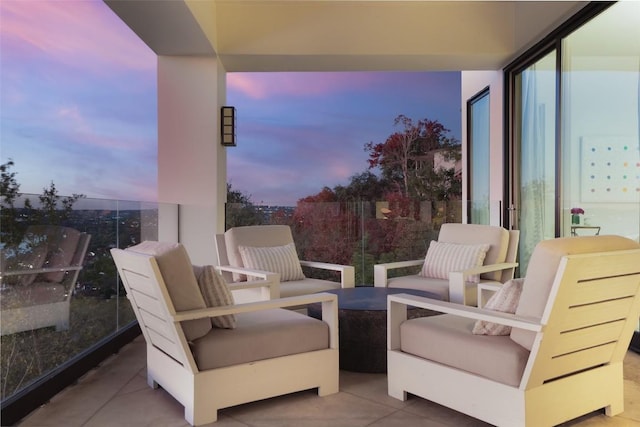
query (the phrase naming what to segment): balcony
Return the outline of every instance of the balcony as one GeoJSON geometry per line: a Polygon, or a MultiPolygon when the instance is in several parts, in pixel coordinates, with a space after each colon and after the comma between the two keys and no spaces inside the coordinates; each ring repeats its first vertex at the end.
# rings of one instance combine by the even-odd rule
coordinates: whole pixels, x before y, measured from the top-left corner
{"type": "MultiPolygon", "coordinates": [[[[219,412],[219,419],[215,426],[321,426],[325,425],[346,426],[490,426],[487,424],[428,401],[412,396],[405,403],[387,396],[386,374],[369,374],[340,371],[340,392],[326,397],[318,397],[316,391],[307,391],[224,409],[219,412]]],[[[187,426],[183,415],[183,407],[162,389],[153,390],[146,385],[145,360],[145,342],[139,337],[96,369],[90,372],[75,385],[64,390],[21,422],[20,426],[142,426],[187,426]]],[[[629,351],[625,359],[624,369],[625,381],[625,413],[609,419],[601,410],[562,425],[566,426],[637,425],[640,420],[640,354],[629,351]]]]}
{"type": "MultiPolygon", "coordinates": [[[[54,375],[53,390],[63,390],[21,421],[19,425],[156,425],[160,420],[166,425],[185,425],[182,406],[164,391],[149,389],[145,377],[145,344],[140,336],[100,364],[98,368],[88,371],[74,386],[74,378],[58,381],[54,376],[71,361],[75,361],[97,346],[107,344],[123,331],[132,331],[133,314],[115,275],[115,267],[107,252],[110,247],[125,247],[143,240],[160,240],[161,230],[171,234],[172,220],[159,221],[163,213],[177,210],[178,206],[91,199],[80,199],[62,223],[93,236],[82,271],[72,291],[69,329],[58,331],[51,327],[25,331],[2,336],[2,363],[3,411],[6,401],[38,385],[43,377],[54,375]]],[[[371,283],[373,263],[397,259],[411,259],[423,256],[430,239],[435,239],[442,222],[461,222],[462,203],[455,202],[425,202],[394,205],[386,202],[306,203],[291,209],[226,205],[227,226],[266,223],[289,224],[292,228],[299,251],[310,253],[313,259],[355,265],[357,284],[371,283]]],[[[478,421],[422,399],[414,398],[401,402],[387,396],[385,374],[365,374],[341,371],[339,394],[321,398],[315,392],[305,392],[222,410],[218,425],[277,425],[290,424],[385,425],[429,423],[437,422],[441,425],[487,425],[478,421]]],[[[640,355],[630,351],[625,360],[626,412],[612,420],[600,413],[595,413],[567,425],[593,425],[591,423],[640,422],[640,407],[632,403],[640,400],[640,355]]],[[[15,225],[21,229],[41,219],[33,212],[19,210],[15,225]]],[[[3,245],[11,236],[3,235],[3,245]]],[[[3,223],[5,233],[9,231],[7,223],[3,223]]],[[[25,195],[34,201],[37,196],[25,195]]]]}

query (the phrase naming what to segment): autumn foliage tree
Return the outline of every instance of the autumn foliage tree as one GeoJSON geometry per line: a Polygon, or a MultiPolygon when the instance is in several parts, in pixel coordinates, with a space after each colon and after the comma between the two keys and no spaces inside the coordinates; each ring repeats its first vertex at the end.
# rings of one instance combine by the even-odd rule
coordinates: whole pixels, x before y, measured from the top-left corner
{"type": "MultiPolygon", "coordinates": [[[[322,188],[318,193],[299,199],[292,217],[288,218],[300,257],[305,260],[330,262],[355,266],[357,284],[372,284],[373,263],[420,258],[424,255],[429,240],[437,237],[436,220],[440,215],[440,203],[461,198],[461,179],[452,166],[460,157],[460,144],[440,122],[434,120],[424,119],[416,122],[401,114],[393,122],[399,129],[383,142],[365,144],[365,150],[368,154],[368,169],[351,177],[348,185],[322,188]],[[380,206],[385,206],[388,212],[381,216],[380,206]],[[445,163],[445,167],[438,167],[436,159],[445,163]],[[373,173],[373,169],[379,169],[380,175],[373,173]]],[[[317,272],[304,272],[318,278],[317,272]]]]}
{"type": "Polygon", "coordinates": [[[388,182],[388,192],[397,192],[410,199],[425,200],[448,200],[454,197],[459,186],[453,181],[461,181],[454,171],[445,168],[441,169],[435,167],[435,159],[438,154],[445,160],[452,161],[459,160],[461,156],[459,141],[449,135],[449,130],[436,120],[423,119],[416,122],[403,115],[398,115],[394,121],[394,126],[400,127],[400,130],[392,134],[382,143],[370,142],[364,146],[369,155],[369,169],[380,168],[382,179],[388,182]]]}

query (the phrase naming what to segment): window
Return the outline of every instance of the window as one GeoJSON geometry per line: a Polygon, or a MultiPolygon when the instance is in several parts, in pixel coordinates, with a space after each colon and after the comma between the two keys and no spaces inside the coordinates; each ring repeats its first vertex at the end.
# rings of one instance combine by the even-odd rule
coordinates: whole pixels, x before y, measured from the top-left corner
{"type": "Polygon", "coordinates": [[[490,224],[490,208],[489,204],[490,184],[490,101],[489,92],[487,88],[469,100],[467,105],[468,113],[468,139],[469,143],[468,168],[469,173],[468,192],[469,196],[468,211],[468,223],[481,224],[490,224]]]}

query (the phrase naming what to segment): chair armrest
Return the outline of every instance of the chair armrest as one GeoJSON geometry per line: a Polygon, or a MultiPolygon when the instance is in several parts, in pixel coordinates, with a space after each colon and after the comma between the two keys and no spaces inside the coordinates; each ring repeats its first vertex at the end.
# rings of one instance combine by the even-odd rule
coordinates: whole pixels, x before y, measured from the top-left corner
{"type": "Polygon", "coordinates": [[[544,325],[540,323],[540,319],[531,317],[523,316],[474,307],[417,296],[406,294],[394,294],[388,296],[388,312],[406,310],[406,306],[417,307],[477,320],[483,320],[530,331],[539,332],[543,330],[544,325]]]}
{"type": "Polygon", "coordinates": [[[355,268],[351,266],[321,262],[300,260],[301,266],[328,270],[339,271],[341,276],[341,288],[351,288],[355,286],[355,268]]]}
{"type": "Polygon", "coordinates": [[[403,268],[422,265],[424,263],[424,259],[419,259],[415,260],[403,261],[388,263],[378,264],[374,265],[374,287],[387,287],[388,275],[388,271],[394,269],[403,268]]]}
{"type": "Polygon", "coordinates": [[[268,295],[268,299],[276,299],[280,297],[280,274],[266,271],[248,269],[248,268],[228,266],[216,266],[215,268],[220,272],[224,271],[229,272],[243,274],[249,277],[257,277],[259,280],[250,280],[238,282],[234,282],[226,283],[231,291],[238,290],[263,288],[263,298],[268,295]]]}
{"type": "Polygon", "coordinates": [[[470,268],[466,270],[453,272],[449,272],[449,301],[465,305],[469,303],[475,304],[477,302],[471,301],[467,301],[466,294],[467,279],[471,276],[491,272],[499,271],[517,267],[519,263],[497,263],[470,268]]]}
{"type": "Polygon", "coordinates": [[[215,267],[218,271],[223,272],[223,271],[228,272],[243,274],[247,276],[256,277],[265,280],[270,276],[278,276],[278,282],[280,279],[279,274],[273,272],[261,270],[255,270],[242,267],[237,267],[226,265],[221,266],[217,266],[215,267]]]}
{"type": "Polygon", "coordinates": [[[542,331],[544,326],[540,323],[540,319],[537,319],[473,307],[416,296],[405,294],[395,294],[387,296],[387,306],[388,310],[387,325],[387,350],[398,350],[400,347],[400,325],[407,320],[407,306],[423,308],[445,313],[478,320],[483,320],[522,329],[538,332],[542,331]]]}
{"type": "Polygon", "coordinates": [[[324,292],[326,293],[320,293],[253,302],[228,306],[224,306],[193,310],[184,311],[175,313],[172,317],[174,322],[179,322],[203,318],[212,317],[281,308],[293,307],[315,303],[322,303],[322,320],[329,325],[330,333],[330,348],[338,348],[338,341],[339,337],[338,328],[338,310],[337,295],[324,292]]]}
{"type": "Polygon", "coordinates": [[[504,284],[496,281],[484,282],[481,281],[478,285],[477,293],[478,307],[483,307],[489,299],[491,295],[500,290],[500,289],[504,284]]]}

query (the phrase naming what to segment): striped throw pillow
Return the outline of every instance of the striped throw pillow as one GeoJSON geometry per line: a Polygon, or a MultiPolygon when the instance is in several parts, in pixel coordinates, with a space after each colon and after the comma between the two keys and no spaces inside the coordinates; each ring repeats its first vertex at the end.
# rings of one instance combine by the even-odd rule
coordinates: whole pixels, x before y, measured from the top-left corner
{"type": "MultiPolygon", "coordinates": [[[[194,264],[193,269],[196,279],[204,300],[207,307],[214,307],[234,305],[234,301],[233,296],[226,282],[219,272],[212,265],[202,266],[195,266],[194,264]]],[[[211,317],[212,326],[219,328],[232,329],[236,328],[236,321],[235,314],[211,317]]]]}
{"type": "MultiPolygon", "coordinates": [[[[511,314],[515,313],[518,305],[524,281],[524,278],[508,280],[487,302],[483,308],[511,314]]],[[[479,320],[475,322],[472,333],[478,335],[510,335],[512,327],[508,326],[486,321],[479,320]]]]}
{"type": "Polygon", "coordinates": [[[279,273],[281,282],[297,280],[301,280],[305,278],[299,261],[294,242],[283,246],[271,247],[258,247],[240,246],[238,247],[244,267],[251,269],[279,273]]]}
{"type": "MultiPolygon", "coordinates": [[[[465,270],[477,266],[482,266],[487,253],[491,244],[466,245],[434,241],[431,241],[420,275],[424,277],[443,279],[449,279],[450,272],[465,270]]],[[[479,275],[475,275],[467,278],[467,282],[479,283],[479,275]]]]}

